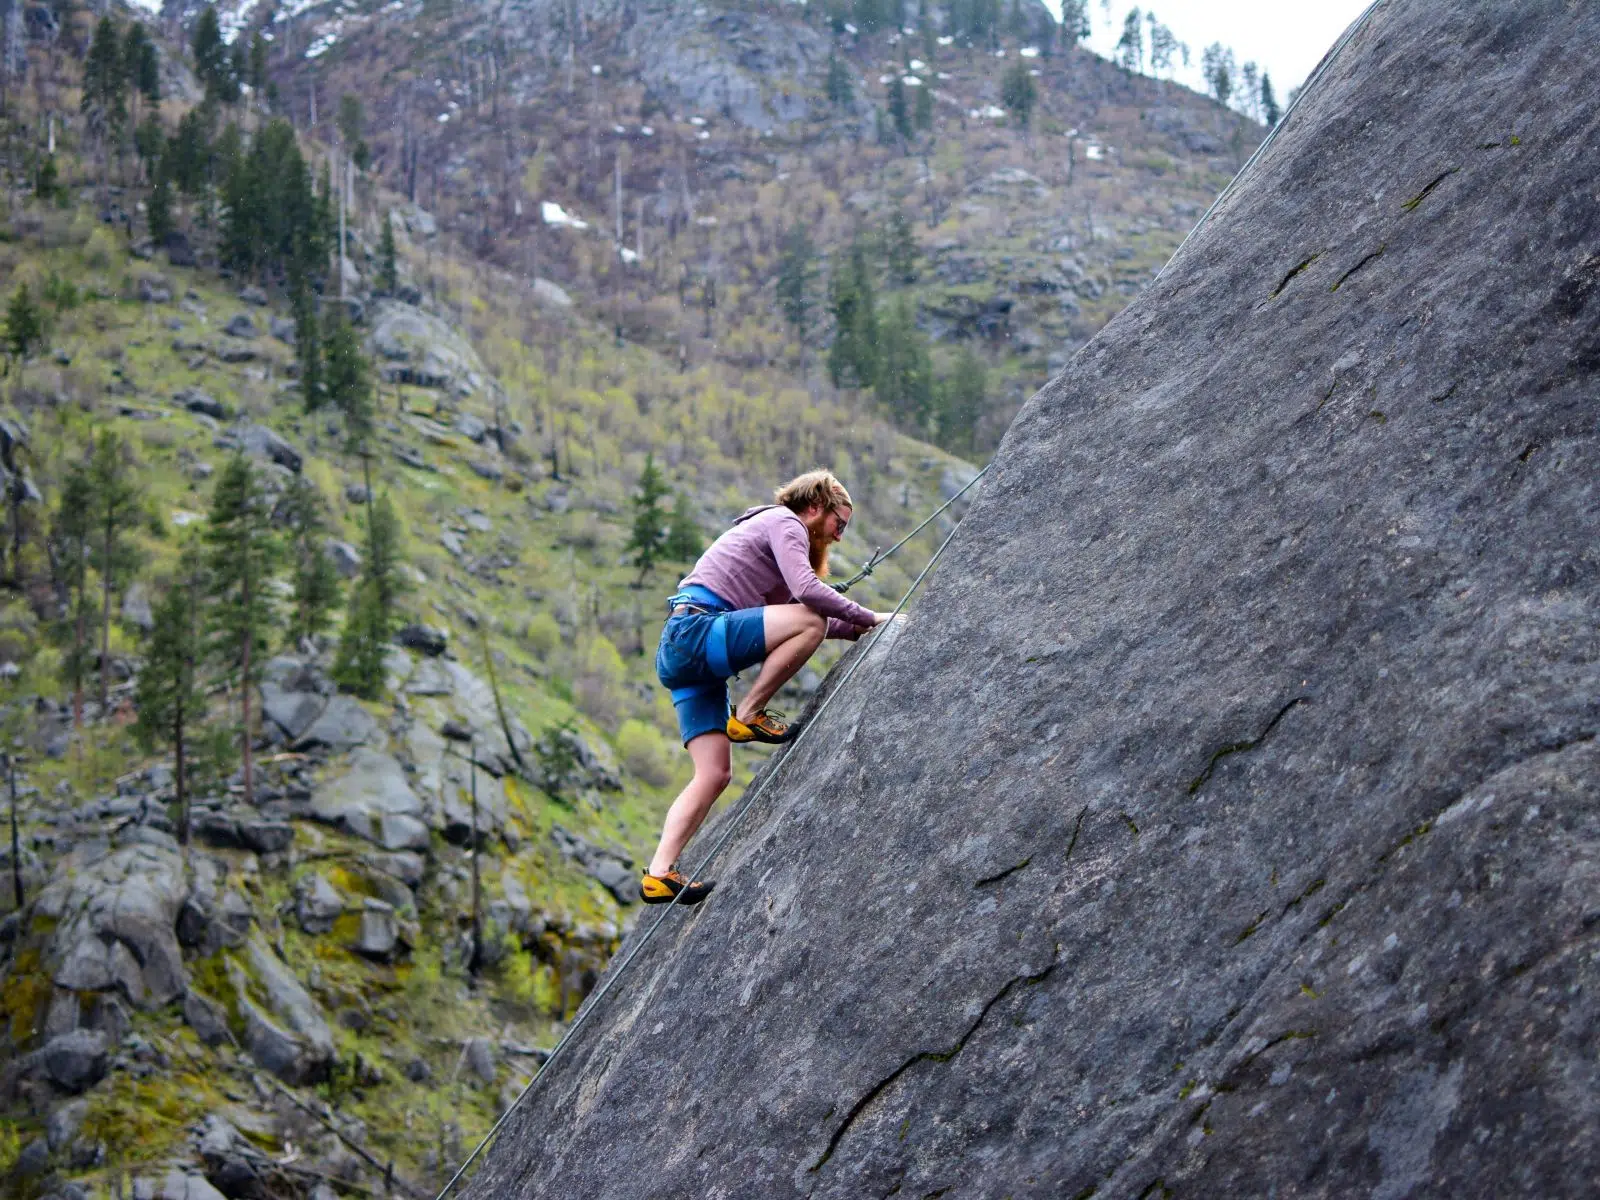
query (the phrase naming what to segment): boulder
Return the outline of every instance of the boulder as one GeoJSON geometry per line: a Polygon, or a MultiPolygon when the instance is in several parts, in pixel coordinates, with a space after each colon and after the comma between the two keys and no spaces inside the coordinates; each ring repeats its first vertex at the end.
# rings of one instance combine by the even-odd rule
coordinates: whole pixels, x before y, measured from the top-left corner
{"type": "Polygon", "coordinates": [[[360,918],[358,936],[353,948],[358,954],[377,961],[388,962],[394,959],[402,946],[399,927],[393,907],[385,902],[369,897],[364,900],[360,918]]]}
{"type": "Polygon", "coordinates": [[[376,721],[354,696],[336,695],[328,699],[321,712],[293,743],[297,751],[319,746],[338,751],[347,750],[380,740],[380,732],[376,721]]]}
{"type": "Polygon", "coordinates": [[[296,345],[296,323],[292,320],[272,315],[269,320],[269,332],[272,337],[284,344],[292,347],[296,345]]]}
{"type": "Polygon", "coordinates": [[[237,294],[237,298],[243,303],[262,308],[268,304],[268,297],[265,291],[256,285],[245,285],[237,294]]]}
{"type": "Polygon", "coordinates": [[[235,428],[232,433],[239,446],[248,454],[277,464],[294,473],[299,473],[303,461],[301,453],[285,439],[266,427],[256,424],[245,424],[235,428]]]}
{"type": "Polygon", "coordinates": [[[485,1084],[493,1084],[498,1074],[499,1060],[498,1046],[488,1038],[474,1038],[467,1041],[465,1048],[465,1059],[470,1070],[485,1084]]]}
{"type": "Polygon", "coordinates": [[[389,850],[427,849],[429,842],[428,828],[423,819],[425,810],[421,800],[413,792],[399,763],[389,754],[364,746],[352,753],[347,771],[319,786],[312,797],[312,815],[389,850]]]}
{"type": "Polygon", "coordinates": [[[136,283],[136,295],[141,302],[166,304],[171,302],[172,294],[169,282],[161,275],[140,275],[136,283]]]}
{"type": "Polygon", "coordinates": [[[163,1179],[157,1200],[226,1200],[223,1194],[219,1191],[201,1174],[187,1172],[180,1168],[174,1167],[167,1172],[163,1179]]]}
{"type": "Polygon", "coordinates": [[[448,647],[448,632],[415,622],[401,627],[395,637],[396,642],[403,647],[431,657],[443,655],[448,647]]]}
{"type": "Polygon", "coordinates": [[[416,386],[442,389],[457,394],[471,394],[483,388],[487,373],[475,350],[446,322],[413,306],[395,301],[378,301],[368,316],[372,328],[367,340],[370,351],[385,362],[384,371],[387,379],[416,386]]]}
{"type": "Polygon", "coordinates": [[[180,231],[175,230],[169,233],[164,246],[169,263],[176,267],[193,267],[196,263],[194,252],[186,234],[180,231]]]}
{"type": "Polygon", "coordinates": [[[76,1099],[64,1103],[52,1110],[46,1121],[46,1139],[51,1151],[57,1153],[64,1151],[76,1140],[88,1113],[89,1103],[87,1099],[76,1099]]]}
{"type": "Polygon", "coordinates": [[[324,543],[324,548],[340,577],[347,580],[355,578],[360,572],[362,561],[360,553],[353,544],[340,540],[331,538],[324,543]]]}
{"type": "Polygon", "coordinates": [[[556,825],[552,827],[551,839],[563,857],[575,863],[610,892],[619,904],[630,905],[638,900],[639,881],[631,858],[618,852],[597,847],[581,836],[556,825]]]}
{"type": "Polygon", "coordinates": [[[469,460],[468,465],[473,472],[483,478],[492,482],[500,482],[504,477],[505,471],[499,464],[489,460],[469,460]]]}
{"type": "Polygon", "coordinates": [[[475,443],[482,443],[486,438],[489,427],[485,422],[475,416],[465,413],[461,413],[456,418],[454,425],[454,430],[475,443]]]}
{"type": "Polygon", "coordinates": [[[347,502],[351,504],[365,504],[368,497],[368,490],[364,484],[358,483],[348,483],[343,490],[347,502]]]}
{"type": "Polygon", "coordinates": [[[245,1031],[245,1044],[258,1064],[290,1083],[305,1083],[324,1077],[335,1053],[331,1030],[319,1005],[258,935],[245,944],[248,978],[238,963],[230,963],[245,1031]],[[266,1012],[247,997],[252,981],[265,1001],[266,1012]]]}
{"type": "Polygon", "coordinates": [[[544,278],[536,278],[533,285],[533,294],[535,301],[545,307],[559,310],[572,308],[573,302],[569,294],[558,285],[544,278]]]}
{"type": "Polygon", "coordinates": [[[313,871],[303,877],[295,884],[295,910],[297,921],[306,933],[320,935],[329,932],[344,909],[344,898],[325,877],[313,871]]]}
{"type": "Polygon", "coordinates": [[[252,339],[259,336],[259,330],[251,316],[246,313],[238,313],[223,326],[222,332],[228,336],[240,339],[252,339]]]}
{"type": "Polygon", "coordinates": [[[203,414],[219,421],[227,420],[231,414],[226,406],[207,393],[197,388],[191,388],[178,392],[173,399],[189,412],[203,414]]]}
{"type": "Polygon", "coordinates": [[[85,1091],[105,1076],[108,1063],[108,1045],[105,1035],[97,1031],[79,1029],[51,1038],[37,1054],[37,1065],[50,1082],[65,1091],[76,1094],[85,1091]]]}
{"type": "Polygon", "coordinates": [[[154,618],[150,600],[148,586],[141,580],[136,580],[130,584],[124,592],[121,607],[121,617],[125,625],[131,626],[147,633],[154,628],[154,618]]]}
{"type": "Polygon", "coordinates": [[[1595,398],[1600,377],[1600,88],[1593,67],[1600,6],[1441,1],[1375,5],[1264,152],[1161,273],[1021,409],[909,621],[855,645],[799,722],[804,737],[775,755],[743,823],[722,822],[717,893],[696,917],[658,927],[485,1156],[471,1187],[477,1195],[735,1194],[756,1176],[763,1200],[910,1197],[1588,1196],[1600,1171],[1593,1030],[1600,1027],[1600,516],[1595,398]],[[690,1059],[695,1087],[641,1107],[637,1081],[664,1077],[690,1059]]]}
{"type": "Polygon", "coordinates": [[[54,922],[43,957],[45,966],[56,986],[82,992],[120,990],[137,1008],[160,1008],[183,991],[185,974],[176,933],[177,917],[186,896],[182,858],[175,849],[139,843],[109,851],[102,845],[86,844],[63,857],[37,900],[36,913],[54,922]]]}
{"type": "Polygon", "coordinates": [[[182,1009],[185,1020],[204,1044],[214,1046],[231,1041],[226,1012],[219,1004],[200,993],[190,990],[183,996],[182,1009]]]}

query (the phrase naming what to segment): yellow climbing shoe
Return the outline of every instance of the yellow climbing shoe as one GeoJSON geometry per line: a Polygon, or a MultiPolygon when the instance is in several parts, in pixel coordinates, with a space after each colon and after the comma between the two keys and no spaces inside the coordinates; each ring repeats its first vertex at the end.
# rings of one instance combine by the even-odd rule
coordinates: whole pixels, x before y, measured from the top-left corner
{"type": "Polygon", "coordinates": [[[791,733],[790,726],[780,719],[781,715],[771,710],[762,709],[747,722],[740,720],[735,714],[730,714],[726,728],[727,736],[734,742],[759,742],[778,745],[790,739],[791,733]]]}
{"type": "Polygon", "coordinates": [[[674,868],[660,875],[654,875],[647,872],[642,875],[640,887],[640,898],[647,904],[660,904],[671,903],[675,897],[682,893],[681,905],[691,906],[699,903],[708,897],[715,886],[715,882],[707,881],[690,882],[678,869],[674,868]]]}

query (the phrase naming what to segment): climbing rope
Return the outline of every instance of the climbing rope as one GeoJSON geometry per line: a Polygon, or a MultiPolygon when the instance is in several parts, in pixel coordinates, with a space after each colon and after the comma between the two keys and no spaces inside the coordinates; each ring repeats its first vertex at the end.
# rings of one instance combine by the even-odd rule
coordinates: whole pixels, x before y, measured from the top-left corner
{"type": "Polygon", "coordinates": [[[830,585],[841,594],[846,593],[854,584],[871,575],[876,567],[886,560],[947,509],[979,481],[988,470],[991,463],[980,470],[973,478],[922,522],[886,552],[876,548],[864,567],[853,576],[841,583],[830,585]]]}
{"type": "Polygon", "coordinates": [[[1269,147],[1289,121],[1291,116],[1345,47],[1361,29],[1382,1],[1373,1],[1346,31],[1330,53],[1325,56],[1297,94],[1279,121],[1247,161],[1225,187],[1157,273],[1154,280],[1159,280],[1189,242],[1206,223],[1212,214],[1232,192],[1238,183],[1269,147]]]}
{"type": "MultiPolygon", "coordinates": [[[[591,997],[534,1075],[437,1196],[435,1200],[444,1200],[470,1166],[492,1140],[521,1103],[537,1086],[603,999],[627,971],[637,956],[669,916],[687,890],[678,891],[653,923],[591,997]]],[[[811,718],[788,745],[788,752],[746,797],[726,825],[726,829],[690,875],[691,879],[700,878],[729,841],[766,787],[778,774],[833,701],[846,687],[852,677],[883,638],[877,634],[848,668],[836,688],[825,697],[811,718]]],[[[939,560],[957,531],[952,528],[896,606],[889,619],[877,628],[887,628],[900,614],[911,597],[939,560]]],[[[987,466],[936,513],[941,512],[988,470],[987,466]]],[[[908,535],[888,553],[892,553],[912,535],[908,535]]]]}

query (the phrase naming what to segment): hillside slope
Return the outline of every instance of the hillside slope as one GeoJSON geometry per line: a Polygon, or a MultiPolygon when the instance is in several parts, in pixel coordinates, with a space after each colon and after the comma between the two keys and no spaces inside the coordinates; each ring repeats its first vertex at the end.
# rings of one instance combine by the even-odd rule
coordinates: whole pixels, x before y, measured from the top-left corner
{"type": "Polygon", "coordinates": [[[1591,185],[1600,166],[1600,91],[1583,48],[1600,38],[1600,13],[1559,3],[1406,2],[1381,5],[1261,161],[1159,283],[1106,328],[1021,414],[911,625],[874,649],[717,867],[717,897],[658,936],[491,1150],[469,1196],[1023,1197],[1588,1195],[1596,1172],[1596,857],[1600,852],[1600,538],[1593,397],[1600,364],[1600,233],[1591,185]]]}

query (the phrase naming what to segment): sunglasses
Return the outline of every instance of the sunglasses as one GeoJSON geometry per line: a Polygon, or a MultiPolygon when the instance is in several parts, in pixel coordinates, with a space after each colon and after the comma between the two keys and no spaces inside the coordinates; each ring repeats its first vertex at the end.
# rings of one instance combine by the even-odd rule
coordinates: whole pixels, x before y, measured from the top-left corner
{"type": "Polygon", "coordinates": [[[849,524],[849,518],[842,517],[837,510],[833,510],[832,515],[837,523],[838,532],[838,536],[842,538],[849,524]]]}

